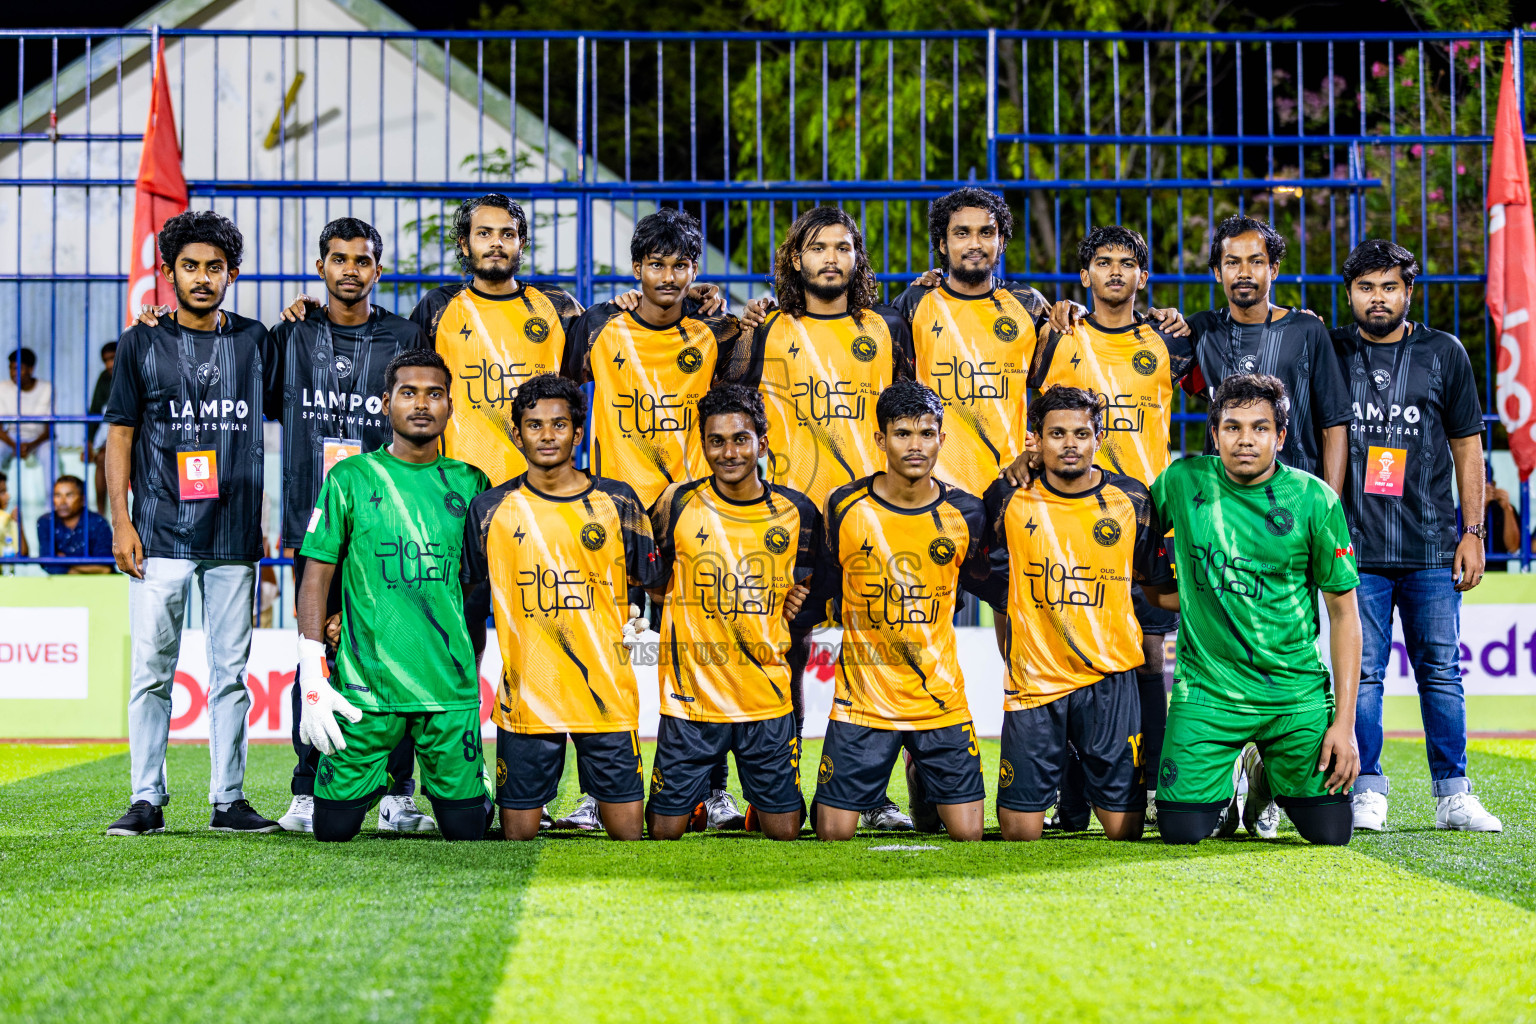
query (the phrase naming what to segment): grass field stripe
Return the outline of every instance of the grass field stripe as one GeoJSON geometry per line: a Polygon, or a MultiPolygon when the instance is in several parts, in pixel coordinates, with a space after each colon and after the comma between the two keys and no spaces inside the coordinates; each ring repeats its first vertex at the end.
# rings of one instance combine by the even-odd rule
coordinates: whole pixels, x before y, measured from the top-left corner
{"type": "Polygon", "coordinates": [[[1522,739],[1474,739],[1468,741],[1468,748],[1470,752],[1492,754],[1505,757],[1536,760],[1536,740],[1522,739]]]}
{"type": "Polygon", "coordinates": [[[127,745],[119,743],[45,744],[0,744],[0,785],[5,785],[51,772],[127,752],[127,745]]]}

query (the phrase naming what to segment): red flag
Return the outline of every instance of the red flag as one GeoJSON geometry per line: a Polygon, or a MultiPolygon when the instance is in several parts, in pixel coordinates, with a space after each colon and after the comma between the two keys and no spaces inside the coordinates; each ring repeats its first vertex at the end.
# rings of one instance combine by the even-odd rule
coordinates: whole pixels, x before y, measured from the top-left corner
{"type": "Polygon", "coordinates": [[[1515,81],[1512,47],[1506,44],[1486,200],[1489,214],[1489,258],[1486,300],[1499,342],[1496,400],[1500,417],[1509,434],[1511,451],[1522,480],[1529,478],[1536,465],[1536,424],[1532,424],[1536,400],[1536,328],[1530,316],[1536,309],[1536,230],[1533,223],[1523,129],[1515,81]]]}
{"type": "Polygon", "coordinates": [[[187,186],[183,174],[163,50],[165,44],[161,41],[155,64],[153,89],[136,184],[136,202],[133,229],[130,237],[128,305],[125,322],[132,324],[142,304],[175,305],[175,292],[160,272],[157,236],[167,219],[185,211],[188,204],[187,186]]]}

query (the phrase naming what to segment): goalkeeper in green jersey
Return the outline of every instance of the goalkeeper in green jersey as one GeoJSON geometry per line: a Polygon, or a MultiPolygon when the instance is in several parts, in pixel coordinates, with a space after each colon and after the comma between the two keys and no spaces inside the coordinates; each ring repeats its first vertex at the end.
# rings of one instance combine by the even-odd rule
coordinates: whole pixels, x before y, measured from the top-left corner
{"type": "Polygon", "coordinates": [[[1328,845],[1346,845],[1353,831],[1349,791],[1360,769],[1354,726],[1361,653],[1361,625],[1354,591],[1359,582],[1355,557],[1339,497],[1320,479],[1275,460],[1286,439],[1289,403],[1283,384],[1272,376],[1236,375],[1222,382],[1211,400],[1210,425],[1219,455],[1183,459],[1167,468],[1150,487],[1156,511],[1173,530],[1177,583],[1155,589],[1159,605],[1181,613],[1176,676],[1161,761],[1156,765],[1160,831],[1167,844],[1195,843],[1212,834],[1233,796],[1233,763],[1247,742],[1256,744],[1263,757],[1271,790],[1306,841],[1328,845]],[[1318,590],[1329,615],[1333,682],[1319,655],[1318,590]]]}
{"type": "Polygon", "coordinates": [[[445,839],[478,839],[486,832],[492,794],[483,758],[477,660],[485,644],[485,621],[467,623],[459,571],[469,502],[489,485],[481,470],[439,454],[439,440],[452,413],[450,372],[439,354],[427,348],[399,353],[386,367],[383,409],[394,435],[389,446],[340,461],[327,473],[301,551],[310,561],[298,597],[302,738],[321,752],[316,778],[314,834],[321,841],[347,841],[359,832],[366,811],[385,791],[387,757],[406,732],[414,738],[425,790],[445,839]],[[336,679],[326,679],[323,640],[326,597],[337,569],[342,573],[342,614],[336,679]]]}

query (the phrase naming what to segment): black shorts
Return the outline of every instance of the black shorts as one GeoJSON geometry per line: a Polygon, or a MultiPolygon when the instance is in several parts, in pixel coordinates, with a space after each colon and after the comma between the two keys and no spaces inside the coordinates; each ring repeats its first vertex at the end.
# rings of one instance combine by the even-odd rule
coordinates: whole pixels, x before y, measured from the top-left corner
{"type": "Polygon", "coordinates": [[[1139,754],[1141,726],[1140,703],[1134,669],[1104,677],[1040,707],[1005,712],[1002,736],[998,807],[1021,812],[1043,812],[1056,802],[1066,762],[1068,741],[1078,751],[1086,778],[1085,793],[1091,805],[1110,812],[1144,811],[1147,802],[1139,754]]]}
{"type": "Polygon", "coordinates": [[[1151,603],[1146,597],[1141,586],[1133,583],[1132,588],[1133,612],[1144,636],[1163,636],[1177,631],[1179,624],[1179,613],[1165,610],[1151,603]]]}
{"type": "Polygon", "coordinates": [[[664,816],[687,815],[709,795],[709,773],[728,751],[733,751],[745,799],[760,812],[787,813],[803,809],[799,770],[800,744],[793,713],[772,719],[738,723],[699,722],[661,715],[650,783],[649,812],[664,816]]]}
{"type": "MultiPolygon", "coordinates": [[[[544,807],[556,798],[564,767],[567,741],[567,734],[521,734],[497,728],[497,804],[505,809],[526,810],[544,807]]],[[[644,799],[644,784],[637,732],[570,734],[576,749],[579,782],[582,792],[604,803],[625,803],[644,799]]]]}
{"type": "Polygon", "coordinates": [[[861,812],[879,807],[884,799],[894,766],[903,747],[912,755],[928,800],[935,804],[960,804],[986,799],[978,741],[972,723],[922,731],[883,730],[833,720],[828,723],[818,775],[815,801],[830,807],[861,812]]]}

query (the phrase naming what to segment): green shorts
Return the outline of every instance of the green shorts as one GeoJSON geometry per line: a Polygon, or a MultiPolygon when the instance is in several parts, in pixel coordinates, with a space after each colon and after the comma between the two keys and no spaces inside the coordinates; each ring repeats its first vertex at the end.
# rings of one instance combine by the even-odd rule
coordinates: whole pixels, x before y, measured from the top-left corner
{"type": "Polygon", "coordinates": [[[1170,706],[1156,789],[1159,811],[1218,811],[1231,800],[1234,792],[1234,762],[1246,743],[1255,742],[1264,760],[1265,776],[1278,804],[1285,806],[1317,805],[1349,801],[1349,792],[1330,794],[1325,787],[1328,773],[1317,769],[1322,740],[1333,719],[1331,708],[1279,714],[1232,711],[1189,702],[1176,702],[1170,706]]]}
{"type": "Polygon", "coordinates": [[[356,725],[337,716],[347,747],[320,758],[316,778],[315,797],[323,800],[346,803],[371,802],[384,793],[387,783],[386,762],[390,753],[408,731],[413,738],[425,796],[438,800],[466,800],[491,796],[490,782],[482,751],[479,707],[437,712],[365,713],[356,725]]]}

